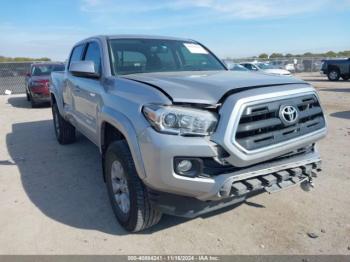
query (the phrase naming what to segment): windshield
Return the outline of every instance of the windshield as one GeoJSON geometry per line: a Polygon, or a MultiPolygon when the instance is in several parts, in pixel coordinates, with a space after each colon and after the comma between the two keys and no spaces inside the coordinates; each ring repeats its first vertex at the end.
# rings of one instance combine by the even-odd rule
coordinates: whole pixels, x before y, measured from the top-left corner
{"type": "Polygon", "coordinates": [[[33,66],[32,73],[33,76],[42,76],[49,75],[52,73],[50,72],[59,71],[64,71],[65,67],[63,64],[59,64],[57,65],[37,65],[33,66]]]}
{"type": "Polygon", "coordinates": [[[267,63],[259,63],[257,64],[256,64],[259,68],[264,70],[267,69],[275,69],[277,68],[272,65],[267,63]]]}
{"type": "Polygon", "coordinates": [[[226,70],[224,66],[206,49],[197,43],[173,40],[145,39],[115,39],[109,41],[112,68],[115,74],[123,75],[137,73],[160,72],[192,71],[226,70]]]}
{"type": "Polygon", "coordinates": [[[241,65],[237,64],[233,64],[232,67],[232,69],[230,70],[235,71],[248,71],[248,69],[241,65]]]}

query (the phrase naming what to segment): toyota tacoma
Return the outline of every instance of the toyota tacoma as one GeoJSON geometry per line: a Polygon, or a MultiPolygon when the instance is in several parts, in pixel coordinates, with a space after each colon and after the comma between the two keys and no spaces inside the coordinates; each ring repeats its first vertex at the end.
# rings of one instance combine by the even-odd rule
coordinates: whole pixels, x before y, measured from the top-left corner
{"type": "Polygon", "coordinates": [[[320,169],[320,157],[314,143],[326,135],[325,119],[316,90],[306,82],[290,77],[269,75],[262,73],[231,71],[205,46],[193,40],[167,37],[128,35],[90,37],[76,44],[71,52],[64,72],[52,72],[50,87],[54,129],[59,144],[74,143],[77,130],[98,146],[101,154],[103,175],[112,207],[118,221],[126,230],[136,232],[147,228],[159,222],[163,213],[190,218],[243,201],[249,197],[265,191],[274,192],[300,184],[310,185],[320,169]]]}

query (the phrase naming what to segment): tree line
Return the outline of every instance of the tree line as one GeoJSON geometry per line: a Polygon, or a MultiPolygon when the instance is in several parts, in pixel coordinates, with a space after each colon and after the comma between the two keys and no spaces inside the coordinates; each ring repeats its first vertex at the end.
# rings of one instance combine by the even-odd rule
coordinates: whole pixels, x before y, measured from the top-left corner
{"type": "Polygon", "coordinates": [[[283,58],[300,57],[304,58],[311,57],[317,58],[318,57],[350,57],[350,50],[345,50],[347,51],[342,51],[338,52],[330,51],[323,53],[313,53],[309,52],[302,54],[293,54],[289,53],[285,54],[279,53],[273,53],[269,55],[270,54],[264,53],[261,54],[257,57],[253,57],[255,58],[266,59],[283,58]]]}
{"type": "Polygon", "coordinates": [[[38,61],[51,61],[51,59],[46,57],[38,58],[21,57],[13,57],[15,58],[10,57],[0,56],[0,62],[21,62],[38,61]]]}

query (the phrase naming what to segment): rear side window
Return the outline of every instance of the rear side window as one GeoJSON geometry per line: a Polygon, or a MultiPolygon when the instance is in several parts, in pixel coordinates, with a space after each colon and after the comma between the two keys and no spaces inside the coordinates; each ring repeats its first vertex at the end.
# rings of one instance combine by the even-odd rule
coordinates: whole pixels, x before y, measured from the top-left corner
{"type": "Polygon", "coordinates": [[[84,60],[86,61],[90,61],[94,62],[95,67],[95,71],[99,73],[101,72],[101,58],[99,46],[96,42],[92,42],[88,44],[88,47],[85,56],[84,60]]]}
{"type": "Polygon", "coordinates": [[[69,68],[71,64],[71,63],[76,61],[80,61],[82,58],[82,54],[84,50],[84,45],[79,45],[74,48],[71,56],[70,61],[69,68]]]}

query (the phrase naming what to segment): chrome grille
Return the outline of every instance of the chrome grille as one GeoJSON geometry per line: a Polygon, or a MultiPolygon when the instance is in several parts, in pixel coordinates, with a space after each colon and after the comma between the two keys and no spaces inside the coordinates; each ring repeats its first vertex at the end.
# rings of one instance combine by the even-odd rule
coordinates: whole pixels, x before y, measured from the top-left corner
{"type": "Polygon", "coordinates": [[[288,140],[294,138],[308,134],[325,127],[325,121],[319,101],[315,95],[303,95],[305,96],[296,97],[289,99],[285,99],[248,106],[245,107],[241,116],[240,121],[235,134],[235,139],[237,143],[247,150],[254,150],[283,142],[288,140]],[[291,105],[297,108],[299,117],[298,121],[292,125],[286,126],[279,117],[280,108],[285,105],[291,105]]]}

